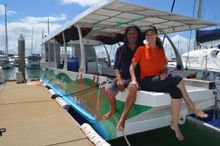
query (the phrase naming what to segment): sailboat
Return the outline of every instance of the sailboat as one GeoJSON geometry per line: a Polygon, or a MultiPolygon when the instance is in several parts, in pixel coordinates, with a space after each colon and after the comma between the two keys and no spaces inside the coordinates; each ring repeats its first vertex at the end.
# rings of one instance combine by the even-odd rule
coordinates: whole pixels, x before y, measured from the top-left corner
{"type": "Polygon", "coordinates": [[[5,3],[5,52],[0,54],[0,65],[2,68],[3,69],[7,69],[12,67],[12,66],[9,61],[8,56],[8,39],[7,24],[7,8],[5,3]]]}
{"type": "MultiPolygon", "coordinates": [[[[196,43],[194,50],[192,50],[182,54],[179,58],[182,62],[177,64],[170,62],[170,68],[177,68],[178,64],[180,66],[179,69],[173,70],[173,73],[177,73],[185,77],[189,78],[193,78],[205,81],[212,81],[215,83],[216,89],[216,99],[215,106],[207,110],[208,114],[209,112],[210,118],[208,119],[199,119],[195,118],[195,115],[192,115],[188,116],[188,121],[205,128],[213,131],[219,133],[220,129],[220,116],[219,112],[220,104],[220,43],[219,45],[218,41],[220,38],[220,29],[214,28],[216,29],[196,30],[196,43]]],[[[197,17],[201,19],[202,1],[203,0],[198,0],[198,13],[197,17]]]]}
{"type": "MultiPolygon", "coordinates": [[[[217,26],[215,29],[203,30],[196,30],[196,42],[195,49],[191,51],[189,51],[185,53],[181,56],[184,63],[184,67],[188,69],[189,70],[195,70],[201,74],[198,74],[197,78],[200,78],[208,80],[220,80],[220,44],[216,41],[220,39],[220,29],[217,29],[217,26]]],[[[201,18],[202,2],[202,0],[199,0],[198,3],[199,3],[198,10],[198,18],[201,18]]]]}
{"type": "MultiPolygon", "coordinates": [[[[185,77],[190,73],[195,72],[197,73],[196,78],[210,80],[220,80],[220,44],[214,45],[216,46],[210,45],[212,46],[207,47],[205,43],[212,42],[216,40],[220,39],[220,29],[215,28],[217,29],[201,30],[196,30],[196,42],[193,50],[183,53],[180,57],[176,57],[183,62],[179,63],[170,63],[170,67],[173,68],[171,67],[175,68],[178,65],[182,66],[182,70],[185,69],[185,74],[182,75],[185,77]],[[171,65],[173,64],[174,66],[171,65]]],[[[198,4],[197,17],[201,19],[202,7],[202,0],[198,0],[198,4]]]]}
{"type": "Polygon", "coordinates": [[[33,51],[33,27],[32,29],[31,44],[31,55],[27,56],[26,63],[26,68],[29,69],[35,69],[40,68],[40,63],[41,59],[40,54],[34,54],[33,51]]]}
{"type": "MultiPolygon", "coordinates": [[[[216,25],[216,23],[204,21],[189,17],[166,12],[120,1],[111,1],[109,2],[101,3],[87,10],[59,29],[49,35],[44,39],[43,46],[43,54],[41,75],[41,79],[43,83],[49,90],[55,100],[63,107],[69,106],[72,114],[77,121],[81,126],[82,130],[96,143],[100,143],[99,139],[111,140],[123,136],[151,130],[170,125],[171,121],[170,104],[170,96],[166,93],[159,93],[143,91],[138,91],[136,101],[127,118],[124,132],[119,132],[116,128],[117,122],[122,112],[125,105],[126,96],[128,91],[123,92],[119,92],[116,98],[117,113],[106,121],[102,117],[108,110],[108,102],[106,98],[105,88],[111,83],[113,77],[108,74],[107,66],[98,68],[98,64],[97,55],[95,49],[99,49],[104,44],[113,45],[123,41],[123,35],[125,28],[131,25],[136,25],[140,27],[143,32],[149,25],[153,25],[157,27],[161,34],[165,34],[202,28],[216,25]],[[92,132],[87,125],[89,124],[95,132],[92,132]]],[[[195,103],[197,107],[204,110],[215,105],[215,99],[216,95],[213,93],[216,89],[212,81],[185,79],[184,81],[187,86],[187,90],[191,99],[195,103]]],[[[180,123],[184,123],[187,115],[189,115],[186,105],[183,101],[182,104],[180,123]]]]}

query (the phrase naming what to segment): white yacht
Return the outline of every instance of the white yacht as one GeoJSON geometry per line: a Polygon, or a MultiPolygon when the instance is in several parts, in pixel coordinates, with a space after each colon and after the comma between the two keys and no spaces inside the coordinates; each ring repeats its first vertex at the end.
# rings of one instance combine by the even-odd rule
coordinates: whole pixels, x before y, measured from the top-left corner
{"type": "Polygon", "coordinates": [[[36,68],[40,68],[40,66],[41,58],[39,54],[33,54],[29,56],[27,56],[26,63],[26,68],[31,69],[36,68]]]}

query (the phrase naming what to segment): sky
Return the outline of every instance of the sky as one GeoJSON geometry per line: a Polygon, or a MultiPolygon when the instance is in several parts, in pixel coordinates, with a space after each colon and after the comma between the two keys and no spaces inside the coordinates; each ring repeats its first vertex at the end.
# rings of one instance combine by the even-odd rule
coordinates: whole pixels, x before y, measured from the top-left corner
{"type": "MultiPolygon", "coordinates": [[[[48,33],[48,17],[50,24],[50,32],[52,32],[90,7],[94,5],[109,0],[0,0],[0,50],[5,50],[5,30],[4,3],[7,7],[7,18],[8,38],[9,54],[17,54],[17,41],[20,35],[24,35],[25,39],[25,45],[27,53],[30,53],[31,44],[32,28],[33,30],[33,53],[39,53],[41,47],[40,45],[42,41],[42,33],[48,33]]],[[[220,10],[218,7],[220,4],[220,0],[203,0],[203,4],[202,19],[216,22],[220,23],[220,10]]],[[[135,4],[170,12],[173,0],[124,0],[124,1],[135,4]]],[[[194,7],[196,0],[176,0],[174,10],[173,8],[173,13],[175,13],[187,16],[196,17],[194,7]]],[[[184,32],[184,33],[171,34],[172,41],[173,39],[176,44],[178,41],[178,46],[184,51],[189,41],[189,33],[184,32]]],[[[191,38],[195,37],[193,33],[191,38]]],[[[166,49],[166,43],[165,46],[166,49]]]]}

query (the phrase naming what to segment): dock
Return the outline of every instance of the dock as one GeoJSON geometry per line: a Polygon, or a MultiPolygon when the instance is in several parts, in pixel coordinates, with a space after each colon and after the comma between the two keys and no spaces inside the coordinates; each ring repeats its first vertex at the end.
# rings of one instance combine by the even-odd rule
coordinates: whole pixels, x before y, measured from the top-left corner
{"type": "Polygon", "coordinates": [[[38,81],[33,81],[35,82],[31,82],[20,84],[15,83],[17,82],[8,82],[1,87],[0,94],[0,128],[5,128],[6,130],[0,137],[0,145],[3,146],[68,146],[92,146],[92,144],[80,128],[80,126],[69,114],[66,110],[62,108],[57,104],[55,100],[51,99],[51,96],[46,88],[38,81]]]}

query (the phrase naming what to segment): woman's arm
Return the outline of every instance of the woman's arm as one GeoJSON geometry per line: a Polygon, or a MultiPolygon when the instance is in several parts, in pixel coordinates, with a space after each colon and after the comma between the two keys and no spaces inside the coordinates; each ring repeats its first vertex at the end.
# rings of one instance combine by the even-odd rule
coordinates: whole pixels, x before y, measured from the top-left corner
{"type": "Polygon", "coordinates": [[[163,80],[166,78],[167,78],[168,74],[168,70],[167,65],[164,65],[163,67],[163,71],[160,76],[160,79],[163,80]]]}

